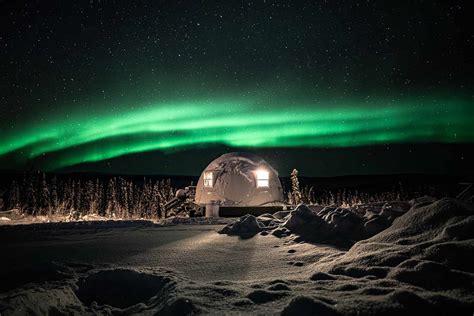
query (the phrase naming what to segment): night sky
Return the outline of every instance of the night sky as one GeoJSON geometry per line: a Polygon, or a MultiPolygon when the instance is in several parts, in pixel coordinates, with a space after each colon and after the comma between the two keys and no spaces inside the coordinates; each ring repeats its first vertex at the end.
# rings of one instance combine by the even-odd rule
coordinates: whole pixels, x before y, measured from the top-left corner
{"type": "Polygon", "coordinates": [[[262,155],[284,175],[296,166],[304,176],[357,174],[412,173],[474,174],[473,160],[474,136],[473,34],[467,7],[464,2],[412,1],[177,1],[35,1],[3,1],[0,5],[0,170],[93,171],[121,173],[197,175],[215,157],[228,151],[249,151],[262,155]]]}

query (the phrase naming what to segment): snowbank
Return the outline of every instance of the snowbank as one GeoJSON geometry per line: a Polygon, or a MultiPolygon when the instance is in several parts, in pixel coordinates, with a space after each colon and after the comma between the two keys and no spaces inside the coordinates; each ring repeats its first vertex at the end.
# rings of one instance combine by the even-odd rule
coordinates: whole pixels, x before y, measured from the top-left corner
{"type": "Polygon", "coordinates": [[[165,226],[182,224],[183,225],[226,225],[234,222],[236,220],[231,218],[211,217],[192,217],[173,216],[157,220],[141,218],[137,219],[117,218],[111,218],[102,216],[95,214],[91,214],[78,217],[76,219],[70,216],[18,216],[0,217],[0,225],[22,225],[22,226],[34,224],[49,224],[51,227],[64,228],[88,225],[96,227],[99,226],[108,227],[146,225],[150,225],[165,226]]]}
{"type": "Polygon", "coordinates": [[[247,215],[243,216],[236,222],[228,225],[219,232],[234,235],[244,235],[266,231],[274,229],[273,235],[277,236],[288,235],[285,230],[297,235],[303,240],[315,242],[326,242],[331,244],[346,245],[350,245],[359,240],[367,238],[376,234],[390,226],[394,219],[402,215],[410,208],[411,204],[407,202],[389,202],[369,205],[362,205],[352,208],[341,208],[330,206],[327,207],[299,205],[296,209],[290,212],[279,212],[273,215],[265,214],[258,217],[247,215]]]}
{"type": "Polygon", "coordinates": [[[388,310],[393,310],[407,308],[428,314],[447,314],[451,313],[472,314],[474,306],[474,207],[472,203],[451,199],[443,199],[435,202],[426,200],[413,202],[413,208],[402,216],[397,218],[389,228],[370,238],[356,243],[346,254],[334,261],[317,265],[318,270],[324,271],[314,275],[312,279],[320,280],[318,274],[328,275],[337,280],[348,280],[347,285],[355,291],[362,291],[374,294],[379,293],[393,304],[388,310]],[[368,288],[367,283],[373,284],[368,288]]]}
{"type": "Polygon", "coordinates": [[[253,235],[263,231],[270,230],[278,227],[278,221],[269,214],[265,214],[257,217],[248,214],[229,224],[219,231],[223,233],[231,235],[253,235]]]}
{"type": "Polygon", "coordinates": [[[168,218],[162,219],[158,221],[158,224],[166,226],[169,225],[175,225],[179,224],[188,225],[226,225],[234,222],[235,220],[231,218],[211,217],[186,217],[174,216],[168,218]]]}

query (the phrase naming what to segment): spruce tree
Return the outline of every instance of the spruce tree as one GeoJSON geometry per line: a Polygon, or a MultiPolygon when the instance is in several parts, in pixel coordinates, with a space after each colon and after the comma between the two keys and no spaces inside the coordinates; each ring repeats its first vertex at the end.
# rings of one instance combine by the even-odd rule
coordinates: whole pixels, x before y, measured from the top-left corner
{"type": "Polygon", "coordinates": [[[51,180],[50,200],[50,204],[49,209],[50,207],[50,213],[55,214],[57,214],[58,213],[59,201],[57,183],[57,177],[55,176],[53,176],[51,180]]]}
{"type": "Polygon", "coordinates": [[[83,197],[82,197],[84,208],[84,212],[88,214],[93,214],[95,211],[95,204],[94,206],[95,199],[94,194],[95,196],[94,189],[94,184],[92,180],[88,180],[85,184],[84,186],[83,193],[83,197]]]}
{"type": "Polygon", "coordinates": [[[291,174],[292,194],[293,204],[296,205],[300,204],[301,202],[302,197],[299,185],[298,174],[297,168],[292,170],[291,174]]]}
{"type": "Polygon", "coordinates": [[[33,177],[31,174],[26,177],[26,179],[25,198],[27,214],[34,215],[38,215],[35,213],[37,213],[36,209],[37,207],[36,192],[33,177]]]}
{"type": "Polygon", "coordinates": [[[41,173],[41,179],[39,183],[38,201],[39,209],[40,210],[42,214],[46,214],[49,209],[50,203],[50,196],[48,186],[46,179],[46,175],[43,171],[43,173],[41,173]]]}
{"type": "Polygon", "coordinates": [[[20,189],[17,181],[13,181],[9,194],[9,198],[8,201],[9,205],[9,209],[19,209],[21,208],[20,199],[20,189]]]}
{"type": "Polygon", "coordinates": [[[107,207],[106,208],[106,216],[109,217],[114,217],[117,215],[115,214],[117,207],[117,200],[116,183],[116,179],[112,177],[109,181],[107,189],[106,200],[107,207]]]}

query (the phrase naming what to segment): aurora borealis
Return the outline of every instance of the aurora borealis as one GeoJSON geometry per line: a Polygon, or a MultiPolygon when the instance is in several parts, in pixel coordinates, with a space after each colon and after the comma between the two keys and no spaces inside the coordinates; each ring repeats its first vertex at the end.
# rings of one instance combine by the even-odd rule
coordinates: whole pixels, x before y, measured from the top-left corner
{"type": "Polygon", "coordinates": [[[450,100],[439,104],[422,102],[424,100],[411,100],[416,106],[411,107],[409,103],[403,104],[391,104],[387,101],[378,100],[386,105],[360,104],[324,106],[318,107],[312,105],[287,107],[273,105],[270,110],[262,111],[249,104],[226,102],[211,102],[175,104],[155,104],[135,112],[115,113],[94,118],[81,117],[48,122],[22,129],[19,133],[8,136],[0,142],[0,154],[4,155],[23,148],[23,159],[27,160],[55,152],[59,153],[49,161],[48,168],[52,170],[80,163],[98,161],[132,153],[154,150],[174,150],[181,147],[210,144],[223,144],[234,147],[345,147],[406,142],[435,142],[460,143],[472,141],[474,133],[470,125],[472,111],[469,103],[463,100],[450,100]]]}
{"type": "MultiPolygon", "coordinates": [[[[234,150],[313,150],[338,149],[328,175],[339,170],[337,161],[343,159],[365,160],[355,148],[388,148],[392,145],[417,144],[448,144],[453,146],[474,144],[473,120],[474,110],[469,55],[472,46],[462,28],[463,7],[437,3],[415,3],[411,6],[344,1],[340,4],[295,2],[252,1],[225,4],[155,3],[119,3],[91,1],[83,4],[16,4],[1,2],[2,10],[10,13],[2,21],[0,39],[2,63],[0,69],[1,109],[0,169],[39,169],[52,171],[134,155],[158,151],[169,154],[198,148],[209,160],[213,158],[205,149],[220,146],[234,150]]],[[[154,173],[168,173],[168,169],[158,161],[147,169],[154,173]]],[[[385,173],[386,158],[380,158],[380,168],[372,166],[370,170],[385,173]]],[[[316,157],[309,157],[297,163],[308,167],[316,157]]],[[[465,159],[463,152],[455,154],[454,159],[465,159]]],[[[448,170],[440,157],[440,170],[448,170]]],[[[202,166],[197,165],[193,172],[197,174],[202,166]]]]}

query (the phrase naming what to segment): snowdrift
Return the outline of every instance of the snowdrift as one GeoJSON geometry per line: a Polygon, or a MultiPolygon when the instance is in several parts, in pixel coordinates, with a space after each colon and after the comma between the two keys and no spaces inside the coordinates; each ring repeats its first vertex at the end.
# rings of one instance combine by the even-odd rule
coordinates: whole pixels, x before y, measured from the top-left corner
{"type": "Polygon", "coordinates": [[[372,237],[357,243],[336,263],[331,264],[328,273],[359,277],[363,276],[386,277],[428,289],[456,289],[470,291],[474,290],[474,262],[473,258],[474,242],[474,209],[472,204],[449,199],[445,199],[420,207],[416,206],[403,216],[395,220],[391,227],[372,237]]]}
{"type": "Polygon", "coordinates": [[[353,208],[340,208],[332,206],[325,207],[300,205],[294,210],[290,212],[280,212],[273,215],[267,214],[256,217],[249,215],[244,216],[234,223],[229,224],[219,232],[232,235],[245,235],[254,234],[274,229],[273,235],[278,236],[286,236],[289,232],[298,235],[301,240],[316,242],[325,242],[338,245],[352,245],[355,241],[367,238],[374,235],[390,226],[394,219],[404,214],[412,205],[407,202],[390,202],[367,205],[363,205],[353,208]]]}
{"type": "MultiPolygon", "coordinates": [[[[220,232],[238,234],[248,231],[248,222],[252,223],[253,230],[267,231],[273,229],[272,235],[287,237],[291,236],[297,241],[302,239],[332,243],[348,242],[369,236],[370,238],[357,242],[342,256],[335,258],[327,258],[314,263],[315,273],[309,278],[317,284],[317,295],[324,293],[331,297],[330,291],[345,292],[338,300],[339,312],[350,315],[353,309],[349,302],[356,302],[363,313],[394,313],[406,309],[438,315],[450,313],[454,311],[468,315],[474,310],[474,207],[472,203],[447,198],[437,201],[431,198],[425,197],[405,203],[386,203],[382,205],[368,205],[352,209],[340,209],[328,207],[316,212],[302,204],[280,221],[277,229],[264,225],[265,221],[257,217],[249,221],[247,217],[232,225],[226,227],[220,232]]],[[[327,311],[329,307],[324,302],[306,297],[297,297],[288,305],[283,314],[317,310],[327,311]]],[[[273,222],[279,220],[273,217],[273,222]]]]}
{"type": "Polygon", "coordinates": [[[397,218],[389,228],[370,238],[356,243],[346,254],[334,261],[317,265],[318,269],[322,271],[314,274],[311,279],[318,281],[330,278],[336,280],[351,280],[344,285],[347,290],[378,296],[388,301],[365,305],[362,310],[366,312],[381,311],[394,313],[398,310],[407,309],[425,314],[444,315],[452,313],[470,315],[474,310],[474,208],[472,203],[451,199],[443,199],[435,202],[425,201],[412,201],[413,207],[403,216],[397,218]]]}
{"type": "MultiPolygon", "coordinates": [[[[222,233],[234,235],[251,235],[250,239],[239,242],[249,244],[270,245],[269,241],[277,241],[281,257],[276,257],[271,250],[259,247],[258,251],[266,253],[269,261],[293,258],[302,264],[293,266],[301,273],[286,274],[270,269],[261,271],[261,277],[248,281],[199,281],[168,268],[124,267],[103,267],[84,264],[57,263],[41,267],[43,278],[34,278],[28,283],[11,284],[0,295],[0,313],[5,315],[26,314],[144,314],[177,315],[239,313],[243,314],[324,315],[399,315],[404,312],[432,315],[472,315],[474,308],[474,204],[452,199],[433,200],[425,199],[401,203],[387,203],[361,206],[353,209],[311,208],[302,205],[289,214],[264,215],[259,217],[247,216],[223,228],[222,233]],[[330,242],[342,233],[350,234],[346,241],[356,242],[346,251],[335,250],[331,247],[320,247],[315,244],[303,242],[300,238],[330,242]],[[374,220],[379,223],[367,225],[374,220]]],[[[213,262],[224,270],[227,262],[213,262]]],[[[239,238],[217,235],[234,240],[239,238]]]]}

